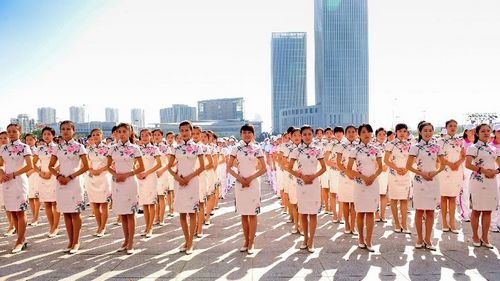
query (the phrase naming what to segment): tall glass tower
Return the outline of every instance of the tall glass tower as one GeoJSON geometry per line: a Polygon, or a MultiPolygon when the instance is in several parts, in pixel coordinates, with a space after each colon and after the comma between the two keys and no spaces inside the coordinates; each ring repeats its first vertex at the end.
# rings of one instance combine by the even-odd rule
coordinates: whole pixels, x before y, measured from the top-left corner
{"type": "Polygon", "coordinates": [[[307,106],[306,95],[306,33],[300,32],[276,32],[272,34],[271,52],[272,84],[272,129],[273,133],[281,133],[284,129],[280,127],[280,110],[294,107],[307,106]]]}
{"type": "Polygon", "coordinates": [[[367,0],[315,0],[315,89],[316,104],[320,107],[322,126],[357,124],[368,121],[369,111],[368,102],[368,59],[367,0]]]}

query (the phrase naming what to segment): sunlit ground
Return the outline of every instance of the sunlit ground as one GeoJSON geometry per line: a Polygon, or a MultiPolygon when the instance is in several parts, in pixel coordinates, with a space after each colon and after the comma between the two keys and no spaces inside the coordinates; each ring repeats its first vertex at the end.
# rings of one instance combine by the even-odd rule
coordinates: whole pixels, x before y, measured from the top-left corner
{"type": "MultiPolygon", "coordinates": [[[[357,248],[357,240],[350,235],[343,234],[343,225],[333,224],[327,215],[320,214],[315,244],[316,252],[311,254],[299,248],[302,236],[290,234],[292,225],[287,223],[276,197],[268,185],[263,185],[262,212],[258,217],[259,221],[255,254],[251,256],[237,251],[243,243],[239,218],[234,212],[232,192],[222,203],[212,220],[212,225],[205,229],[203,238],[195,240],[195,251],[190,257],[177,251],[183,240],[178,217],[167,219],[168,225],[154,228],[154,237],[149,239],[136,235],[136,253],[130,256],[116,252],[122,241],[121,228],[110,223],[107,228],[108,234],[101,238],[94,238],[95,226],[94,218],[89,217],[90,212],[85,210],[80,253],[76,255],[68,255],[62,252],[67,243],[63,223],[57,238],[46,238],[48,225],[44,215],[39,226],[27,228],[29,249],[17,255],[9,254],[16,237],[0,237],[0,279],[12,280],[45,279],[85,280],[98,279],[149,279],[208,280],[219,279],[242,280],[322,280],[342,279],[349,280],[439,280],[500,280],[500,255],[497,249],[475,248],[471,245],[470,223],[464,223],[461,234],[441,233],[439,219],[433,234],[433,243],[439,245],[436,252],[415,249],[416,236],[414,226],[411,235],[392,233],[392,222],[376,224],[374,236],[375,254],[357,248]]],[[[490,233],[490,242],[500,247],[500,234],[490,233]]],[[[6,227],[5,213],[0,214],[0,228],[2,232],[6,227]]],[[[143,215],[138,217],[137,234],[143,230],[143,215]]],[[[109,221],[114,223],[113,215],[109,221]]],[[[436,217],[441,215],[436,211],[436,217]]]]}

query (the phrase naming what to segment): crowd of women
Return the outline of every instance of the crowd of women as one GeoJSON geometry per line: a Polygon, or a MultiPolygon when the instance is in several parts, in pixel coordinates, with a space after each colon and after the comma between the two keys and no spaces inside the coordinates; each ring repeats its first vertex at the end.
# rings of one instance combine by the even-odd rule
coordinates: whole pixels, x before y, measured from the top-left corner
{"type": "Polygon", "coordinates": [[[369,124],[333,128],[292,127],[282,134],[257,143],[253,126],[249,124],[240,127],[240,141],[218,138],[214,132],[207,131],[186,121],[179,123],[179,133],[142,129],[137,140],[131,125],[123,123],[113,128],[112,136],[105,139],[101,129],[94,129],[86,142],[75,141],[75,126],[70,120],[60,123],[60,136],[56,138],[54,128],[43,128],[41,140],[28,133],[21,142],[21,127],[11,123],[5,132],[0,132],[0,162],[1,204],[5,207],[9,225],[5,235],[18,235],[12,253],[18,253],[26,249],[27,209],[31,214],[30,226],[37,226],[42,202],[49,226],[47,237],[57,237],[61,212],[66,226],[68,244],[64,251],[75,255],[80,249],[81,213],[90,202],[96,222],[95,237],[105,236],[109,209],[118,216],[115,224],[121,224],[124,240],[118,251],[133,255],[137,212],[143,211],[145,227],[141,235],[147,238],[152,237],[154,225],[164,225],[166,215],[171,217],[178,212],[184,237],[180,251],[192,254],[194,237],[203,237],[203,226],[211,224],[211,216],[218,207],[219,199],[233,187],[235,195],[235,210],[241,217],[244,242],[240,250],[253,255],[258,214],[261,210],[261,190],[260,177],[265,174],[280,199],[283,210],[292,226],[291,233],[304,236],[300,249],[315,252],[314,241],[318,214],[324,212],[330,215],[333,223],[344,223],[344,234],[358,236],[358,247],[373,252],[373,231],[375,222],[386,222],[386,208],[390,204],[394,233],[411,234],[408,218],[409,204],[415,209],[416,248],[436,250],[431,240],[435,209],[441,209],[443,232],[458,233],[456,217],[471,223],[473,246],[493,248],[488,239],[488,229],[498,232],[500,225],[499,205],[500,125],[492,128],[487,124],[467,125],[463,134],[459,134],[457,121],[449,120],[439,136],[434,135],[435,128],[431,123],[423,121],[418,124],[418,139],[413,138],[405,124],[397,124],[394,133],[380,128],[374,131],[369,124]]]}

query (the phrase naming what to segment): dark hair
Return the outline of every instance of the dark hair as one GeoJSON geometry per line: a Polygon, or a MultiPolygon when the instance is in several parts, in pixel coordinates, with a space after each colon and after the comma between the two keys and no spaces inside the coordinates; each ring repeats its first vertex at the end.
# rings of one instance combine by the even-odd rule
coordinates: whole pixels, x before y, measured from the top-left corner
{"type": "Polygon", "coordinates": [[[203,131],[201,127],[202,126],[195,125],[193,127],[192,125],[192,130],[196,130],[195,129],[200,131],[201,133],[203,131]]]}
{"type": "Polygon", "coordinates": [[[33,138],[36,142],[37,141],[37,137],[31,133],[27,133],[25,136],[25,139],[29,137],[33,138]]]}
{"type": "Polygon", "coordinates": [[[191,122],[186,120],[187,121],[182,121],[179,125],[179,129],[184,126],[188,126],[190,131],[192,131],[193,127],[191,122]]]}
{"type": "Polygon", "coordinates": [[[63,121],[60,123],[60,127],[59,127],[61,131],[63,125],[68,125],[74,130],[72,131],[76,131],[75,128],[75,126],[73,122],[69,120],[64,120],[66,121],[63,121]]]}
{"type": "Polygon", "coordinates": [[[323,134],[324,132],[323,128],[319,127],[317,128],[316,128],[315,132],[314,130],[315,134],[317,134],[320,130],[323,134]]]}
{"type": "Polygon", "coordinates": [[[366,128],[367,129],[369,133],[373,133],[373,130],[370,124],[364,123],[360,125],[357,130],[359,136],[361,134],[361,130],[364,128],[366,128]]]}
{"type": "Polygon", "coordinates": [[[166,137],[170,135],[174,135],[174,138],[175,136],[174,132],[170,131],[168,131],[165,135],[166,137]]]}
{"type": "Polygon", "coordinates": [[[347,127],[346,125],[345,132],[346,132],[350,129],[352,128],[353,129],[356,131],[356,129],[354,125],[348,125],[347,127]]]}
{"type": "Polygon", "coordinates": [[[134,142],[135,138],[135,134],[133,128],[130,124],[126,123],[121,123],[116,126],[117,128],[117,130],[123,127],[124,128],[128,129],[130,132],[129,140],[132,144],[134,142]]]}
{"type": "Polygon", "coordinates": [[[44,127],[41,132],[42,134],[42,136],[45,131],[49,131],[52,135],[54,138],[55,134],[55,130],[53,128],[49,127],[44,127]]]}
{"type": "Polygon", "coordinates": [[[289,127],[288,128],[286,134],[290,134],[294,129],[296,127],[291,126],[289,127]]]}
{"type": "Polygon", "coordinates": [[[7,132],[5,131],[1,131],[0,134],[1,135],[5,134],[6,136],[7,134],[7,132]]]}
{"type": "Polygon", "coordinates": [[[324,133],[326,133],[328,131],[332,131],[333,132],[332,128],[331,127],[327,127],[326,129],[325,127],[324,133]]]}
{"type": "Polygon", "coordinates": [[[251,134],[255,134],[255,129],[253,125],[248,123],[244,124],[240,129],[240,135],[243,131],[247,131],[253,133],[251,134]]]}
{"type": "Polygon", "coordinates": [[[445,122],[445,127],[448,127],[449,124],[453,122],[457,124],[459,123],[455,120],[453,119],[451,119],[445,122]]]}
{"type": "Polygon", "coordinates": [[[407,125],[403,123],[400,123],[396,125],[395,130],[396,132],[400,130],[404,129],[408,130],[408,126],[407,125]]]}
{"type": "Polygon", "coordinates": [[[91,130],[89,137],[91,137],[92,134],[96,131],[102,132],[100,133],[103,134],[103,133],[102,129],[98,128],[95,128],[91,130]]]}
{"type": "Polygon", "coordinates": [[[212,131],[212,135],[215,140],[218,139],[218,135],[217,135],[213,132],[212,131]]]}
{"type": "Polygon", "coordinates": [[[20,125],[16,123],[10,123],[6,128],[8,129],[10,127],[16,127],[16,128],[21,134],[22,130],[22,129],[20,125]]]}
{"type": "Polygon", "coordinates": [[[160,133],[163,137],[163,131],[160,129],[154,129],[154,131],[153,129],[151,133],[154,134],[156,132],[160,132],[160,133]]]}
{"type": "Polygon", "coordinates": [[[482,123],[477,126],[476,125],[475,132],[474,143],[477,143],[479,140],[479,136],[478,134],[480,129],[484,126],[488,126],[490,129],[491,131],[491,127],[490,125],[485,123],[482,123]]]}
{"type": "Polygon", "coordinates": [[[301,128],[294,128],[295,129],[291,132],[292,136],[295,132],[297,132],[301,133],[301,128]]]}
{"type": "Polygon", "coordinates": [[[339,132],[344,133],[344,129],[340,126],[335,126],[333,130],[334,134],[339,132]]]}
{"type": "Polygon", "coordinates": [[[306,130],[311,130],[311,132],[314,132],[313,128],[309,125],[303,125],[300,129],[301,134],[306,130]]]}
{"type": "Polygon", "coordinates": [[[141,137],[141,136],[143,132],[147,132],[151,137],[152,133],[149,129],[145,128],[143,129],[141,129],[139,133],[139,139],[142,140],[141,137]]]}
{"type": "MultiPolygon", "coordinates": [[[[377,136],[379,132],[384,131],[385,133],[385,129],[382,127],[378,128],[375,132],[375,136],[377,136]]],[[[387,134],[389,133],[387,132],[386,132],[387,134]]]]}
{"type": "Polygon", "coordinates": [[[387,132],[387,137],[388,137],[394,134],[394,132],[390,130],[388,131],[387,132]]]}
{"type": "Polygon", "coordinates": [[[420,123],[419,121],[418,130],[419,133],[417,134],[419,135],[418,137],[418,141],[419,143],[422,139],[422,137],[421,133],[424,127],[429,126],[431,126],[434,131],[434,127],[433,126],[430,122],[422,121],[420,123]]]}
{"type": "Polygon", "coordinates": [[[112,127],[111,133],[113,134],[118,128],[119,127],[115,125],[115,126],[112,127]]]}

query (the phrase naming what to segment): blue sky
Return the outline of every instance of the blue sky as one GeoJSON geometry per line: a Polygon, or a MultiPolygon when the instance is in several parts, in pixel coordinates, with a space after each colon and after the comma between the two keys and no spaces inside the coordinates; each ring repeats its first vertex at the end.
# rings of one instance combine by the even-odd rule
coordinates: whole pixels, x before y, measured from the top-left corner
{"type": "MultiPolygon", "coordinates": [[[[178,102],[195,105],[197,100],[210,98],[245,97],[246,118],[264,120],[264,128],[270,127],[270,49],[271,31],[304,31],[308,33],[308,88],[309,104],[314,103],[314,13],[312,1],[296,0],[270,0],[164,1],[156,0],[134,1],[19,1],[4,0],[0,2],[0,97],[3,107],[0,111],[0,127],[4,127],[17,113],[28,113],[35,117],[37,107],[50,106],[57,108],[59,119],[69,118],[69,106],[86,104],[91,120],[103,120],[105,106],[119,107],[121,121],[130,121],[130,108],[137,107],[146,109],[146,123],[159,122],[159,109],[178,102]]],[[[378,0],[369,2],[370,106],[370,118],[374,126],[388,126],[394,121],[404,121],[412,125],[424,118],[439,124],[450,118],[465,122],[465,112],[498,112],[500,85],[500,16],[500,1],[488,0],[474,2],[463,0],[419,1],[378,0]]]]}

